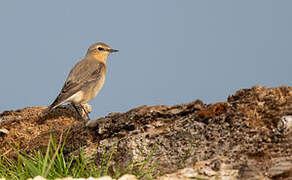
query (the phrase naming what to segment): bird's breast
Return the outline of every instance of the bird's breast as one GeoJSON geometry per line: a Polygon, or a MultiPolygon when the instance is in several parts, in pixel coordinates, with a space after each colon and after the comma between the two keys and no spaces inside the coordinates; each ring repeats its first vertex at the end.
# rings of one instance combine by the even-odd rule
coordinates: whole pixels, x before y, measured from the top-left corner
{"type": "Polygon", "coordinates": [[[105,75],[102,75],[99,81],[98,81],[94,87],[94,91],[93,89],[94,95],[93,93],[94,97],[95,97],[101,89],[103,87],[105,80],[105,75]]]}
{"type": "Polygon", "coordinates": [[[89,85],[84,91],[84,96],[87,96],[84,98],[87,102],[83,102],[83,103],[87,103],[89,101],[90,101],[97,96],[97,95],[103,86],[105,81],[105,75],[102,75],[99,80],[96,81],[98,82],[95,82],[89,85]]]}

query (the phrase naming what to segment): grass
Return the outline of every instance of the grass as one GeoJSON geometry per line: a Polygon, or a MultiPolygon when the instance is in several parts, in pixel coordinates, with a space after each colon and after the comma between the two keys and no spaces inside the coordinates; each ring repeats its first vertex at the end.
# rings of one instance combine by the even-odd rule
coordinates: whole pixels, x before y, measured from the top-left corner
{"type": "MultiPolygon", "coordinates": [[[[108,152],[105,152],[101,163],[98,167],[91,159],[87,158],[82,148],[79,149],[77,155],[72,154],[65,156],[64,153],[64,146],[66,141],[66,137],[62,142],[62,134],[58,144],[51,136],[46,149],[46,152],[36,151],[29,154],[16,149],[13,150],[17,153],[17,158],[9,158],[5,155],[0,157],[0,178],[22,180],[35,177],[39,175],[48,179],[62,178],[69,176],[75,178],[99,177],[109,175],[109,169],[112,164],[112,157],[115,151],[113,146],[108,152]]],[[[155,177],[155,162],[152,166],[150,163],[152,157],[155,151],[139,162],[133,162],[123,169],[119,169],[119,167],[113,168],[118,170],[111,175],[115,178],[117,178],[125,174],[133,174],[137,176],[137,178],[152,179],[155,177]]]]}

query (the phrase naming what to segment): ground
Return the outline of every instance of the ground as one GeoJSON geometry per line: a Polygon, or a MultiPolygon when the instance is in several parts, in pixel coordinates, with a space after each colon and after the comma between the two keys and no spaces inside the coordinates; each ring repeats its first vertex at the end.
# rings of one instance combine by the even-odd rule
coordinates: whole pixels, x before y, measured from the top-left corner
{"type": "Polygon", "coordinates": [[[65,140],[65,154],[73,153],[82,147],[88,156],[93,158],[97,166],[99,166],[105,154],[112,154],[109,173],[114,173],[118,168],[122,169],[134,162],[142,162],[149,158],[147,165],[158,176],[177,172],[183,168],[191,169],[205,177],[234,177],[238,179],[292,179],[292,87],[285,86],[273,88],[256,86],[250,89],[243,89],[228,97],[227,101],[213,104],[204,104],[201,100],[196,100],[190,103],[171,106],[142,106],[123,113],[113,113],[93,121],[87,122],[80,119],[78,115],[70,105],[59,107],[44,116],[43,110],[47,107],[30,107],[14,111],[4,111],[0,116],[0,142],[2,155],[13,156],[15,147],[27,152],[46,148],[51,134],[61,142],[65,140]]]}

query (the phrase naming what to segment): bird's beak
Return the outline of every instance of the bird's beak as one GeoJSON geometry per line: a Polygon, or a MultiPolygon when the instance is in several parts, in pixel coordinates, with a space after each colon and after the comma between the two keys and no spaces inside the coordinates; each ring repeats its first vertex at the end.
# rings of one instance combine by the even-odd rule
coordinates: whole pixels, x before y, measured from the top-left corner
{"type": "Polygon", "coordinates": [[[119,50],[112,49],[108,49],[108,52],[113,53],[114,52],[118,52],[119,50]]]}

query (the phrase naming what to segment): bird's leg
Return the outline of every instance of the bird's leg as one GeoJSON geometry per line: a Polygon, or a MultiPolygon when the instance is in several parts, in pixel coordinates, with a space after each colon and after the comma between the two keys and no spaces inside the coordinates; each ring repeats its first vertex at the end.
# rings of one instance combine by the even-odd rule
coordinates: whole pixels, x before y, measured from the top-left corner
{"type": "MultiPolygon", "coordinates": [[[[79,111],[77,107],[73,102],[72,105],[77,112],[80,118],[83,119],[83,118],[79,111]]],[[[82,108],[83,108],[83,107],[82,106],[82,108]]]]}
{"type": "Polygon", "coordinates": [[[81,106],[86,115],[88,119],[89,121],[90,119],[89,114],[88,113],[85,108],[84,108],[82,104],[81,105],[81,106]]]}

